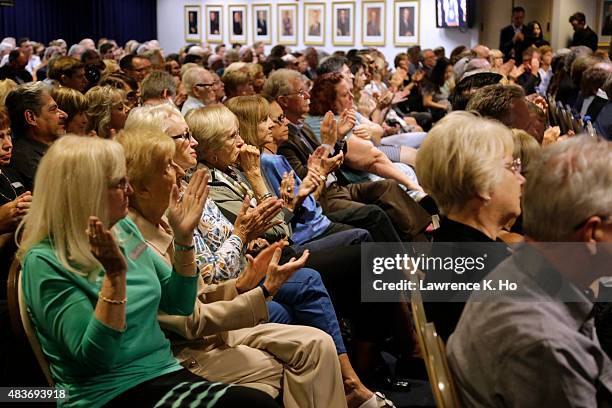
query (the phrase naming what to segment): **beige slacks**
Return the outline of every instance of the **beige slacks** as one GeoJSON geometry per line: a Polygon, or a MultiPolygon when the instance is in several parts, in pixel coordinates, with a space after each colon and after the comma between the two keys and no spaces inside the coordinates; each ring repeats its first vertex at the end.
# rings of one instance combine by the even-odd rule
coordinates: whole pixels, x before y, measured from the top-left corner
{"type": "Polygon", "coordinates": [[[342,408],[347,406],[339,362],[334,343],[330,336],[318,329],[303,326],[268,323],[252,327],[228,332],[227,344],[205,352],[197,352],[193,349],[183,351],[191,356],[196,362],[188,367],[192,372],[209,380],[242,385],[261,390],[276,398],[282,386],[284,407],[291,408],[319,407],[324,408],[342,408]]]}

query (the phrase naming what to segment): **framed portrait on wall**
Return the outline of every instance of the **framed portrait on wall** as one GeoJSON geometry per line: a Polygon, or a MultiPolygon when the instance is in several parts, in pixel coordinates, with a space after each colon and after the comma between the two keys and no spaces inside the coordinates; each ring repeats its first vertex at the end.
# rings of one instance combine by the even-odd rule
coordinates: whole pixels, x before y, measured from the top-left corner
{"type": "Polygon", "coordinates": [[[304,3],[304,44],[311,45],[325,45],[325,3],[304,3]]]}
{"type": "Polygon", "coordinates": [[[607,47],[609,44],[612,37],[612,0],[599,0],[597,5],[598,9],[597,18],[597,23],[598,47],[607,47]]]}
{"type": "Polygon", "coordinates": [[[364,1],[362,4],[362,45],[368,45],[385,46],[385,24],[386,20],[385,7],[385,1],[364,1]]]}
{"type": "Polygon", "coordinates": [[[419,40],[419,1],[404,1],[396,0],[394,4],[394,45],[398,46],[402,46],[418,44],[419,40]]]}
{"type": "Polygon", "coordinates": [[[291,45],[297,45],[298,40],[297,29],[298,8],[296,4],[277,4],[277,12],[278,30],[277,32],[278,44],[291,45]]]}
{"type": "Polygon", "coordinates": [[[246,44],[248,40],[247,27],[247,5],[229,5],[228,12],[230,20],[229,27],[229,39],[230,43],[246,44]]]}
{"type": "Polygon", "coordinates": [[[223,7],[219,5],[206,5],[206,14],[205,18],[207,30],[207,41],[211,43],[223,43],[223,7]]]}
{"type": "Polygon", "coordinates": [[[333,45],[353,45],[355,41],[355,2],[332,2],[332,41],[333,45]]]}
{"type": "Polygon", "coordinates": [[[252,4],[253,28],[253,36],[254,42],[262,41],[266,44],[271,44],[272,40],[272,19],[271,6],[268,4],[252,4]]]}
{"type": "Polygon", "coordinates": [[[185,42],[201,42],[202,38],[202,33],[200,24],[201,6],[191,5],[184,6],[185,16],[185,20],[184,24],[185,30],[185,42]]]}

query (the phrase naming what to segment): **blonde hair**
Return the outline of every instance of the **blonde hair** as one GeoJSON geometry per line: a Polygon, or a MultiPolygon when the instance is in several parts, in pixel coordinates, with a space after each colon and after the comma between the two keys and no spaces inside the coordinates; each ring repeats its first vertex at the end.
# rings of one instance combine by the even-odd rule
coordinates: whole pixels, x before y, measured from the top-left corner
{"type": "Polygon", "coordinates": [[[7,95],[13,90],[17,88],[17,83],[10,79],[6,79],[4,80],[0,80],[0,106],[4,106],[7,95]]]}
{"type": "Polygon", "coordinates": [[[173,158],[175,151],[175,143],[160,128],[150,127],[143,128],[123,130],[116,136],[116,141],[122,145],[125,153],[127,172],[128,179],[133,186],[138,189],[145,187],[151,180],[151,179],[159,174],[159,170],[165,167],[169,158],[173,158]]]}
{"type": "Polygon", "coordinates": [[[115,73],[117,73],[120,71],[120,67],[117,61],[113,60],[104,59],[103,62],[105,66],[104,70],[101,73],[101,77],[104,78],[115,73]]]}
{"type": "Polygon", "coordinates": [[[229,99],[226,103],[227,108],[235,114],[239,122],[239,129],[241,137],[248,145],[259,146],[258,129],[258,125],[268,117],[270,109],[269,104],[266,99],[257,95],[252,96],[240,96],[229,99]]]}
{"type": "Polygon", "coordinates": [[[462,111],[449,114],[435,125],[425,139],[418,151],[416,161],[416,170],[419,181],[424,190],[433,197],[443,214],[451,213],[477,195],[490,192],[503,176],[503,160],[506,155],[512,155],[513,145],[511,131],[498,121],[482,118],[472,113],[462,111]]]}
{"type": "Polygon", "coordinates": [[[521,129],[512,129],[512,133],[514,145],[513,159],[521,159],[522,173],[526,178],[529,171],[529,167],[541,153],[541,146],[533,136],[521,129]]]}
{"type": "Polygon", "coordinates": [[[237,94],[239,87],[244,86],[249,84],[251,80],[250,74],[245,70],[234,70],[230,71],[225,71],[221,79],[225,87],[225,90],[228,95],[237,94]]]}
{"type": "Polygon", "coordinates": [[[125,175],[126,170],[123,149],[118,142],[97,138],[85,138],[74,135],[66,135],[54,142],[41,160],[36,173],[33,197],[30,209],[19,227],[24,231],[24,239],[16,256],[23,262],[25,256],[32,247],[45,239],[49,239],[55,255],[64,268],[78,275],[93,279],[102,267],[91,251],[86,230],[90,216],[97,216],[105,226],[109,228],[108,199],[108,187],[119,182],[125,175]]]}
{"type": "Polygon", "coordinates": [[[236,116],[226,107],[218,104],[191,110],[186,116],[186,121],[194,137],[198,143],[198,157],[201,157],[201,150],[206,149],[212,151],[216,151],[222,148],[224,143],[224,138],[231,129],[232,125],[239,129],[239,122],[236,116]]]}
{"type": "Polygon", "coordinates": [[[89,120],[85,131],[95,130],[98,136],[102,138],[106,138],[110,137],[108,127],[110,123],[113,106],[119,103],[124,103],[125,96],[125,92],[119,89],[107,85],[105,86],[96,86],[90,89],[85,95],[88,107],[87,112],[89,120]]]}
{"type": "Polygon", "coordinates": [[[125,124],[124,129],[131,130],[148,127],[154,127],[166,132],[172,124],[169,120],[174,117],[181,121],[184,120],[180,112],[175,107],[168,103],[164,103],[159,105],[147,106],[143,106],[132,109],[129,114],[125,124]]]}

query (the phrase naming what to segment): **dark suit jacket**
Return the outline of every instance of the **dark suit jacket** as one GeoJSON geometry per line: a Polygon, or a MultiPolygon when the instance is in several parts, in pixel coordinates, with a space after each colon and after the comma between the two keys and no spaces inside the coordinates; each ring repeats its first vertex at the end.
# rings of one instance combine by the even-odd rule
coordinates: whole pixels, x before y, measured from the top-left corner
{"type": "Polygon", "coordinates": [[[210,34],[218,34],[220,33],[219,28],[219,21],[217,20],[213,21],[210,21],[210,34]]]}
{"type": "Polygon", "coordinates": [[[264,20],[257,20],[257,35],[267,35],[267,22],[264,20]]]}
{"type": "Polygon", "coordinates": [[[586,115],[591,117],[591,122],[595,122],[604,106],[608,103],[608,100],[599,96],[595,96],[595,97],[589,106],[587,110],[586,115]]]}
{"type": "Polygon", "coordinates": [[[596,51],[598,46],[598,35],[589,27],[587,27],[583,30],[576,30],[573,35],[572,46],[577,46],[582,45],[586,46],[590,48],[594,51],[596,51]]]}
{"type": "Polygon", "coordinates": [[[278,154],[283,155],[287,160],[298,176],[302,179],[307,175],[308,169],[306,164],[310,155],[320,144],[316,137],[310,128],[305,124],[303,128],[308,144],[298,135],[298,128],[289,124],[289,133],[288,140],[278,148],[278,154]]]}
{"type": "Polygon", "coordinates": [[[504,54],[504,60],[507,60],[511,58],[515,59],[517,66],[522,62],[522,56],[520,51],[522,50],[522,41],[517,42],[513,44],[513,39],[515,34],[513,25],[508,25],[501,30],[500,35],[500,44],[499,48],[504,54]]]}
{"type": "Polygon", "coordinates": [[[242,35],[243,33],[243,29],[242,22],[233,22],[233,33],[236,35],[242,35]]]}
{"type": "Polygon", "coordinates": [[[406,32],[411,32],[413,36],[414,34],[415,36],[414,25],[414,20],[407,20],[409,21],[400,20],[400,36],[404,36],[406,32]]]}

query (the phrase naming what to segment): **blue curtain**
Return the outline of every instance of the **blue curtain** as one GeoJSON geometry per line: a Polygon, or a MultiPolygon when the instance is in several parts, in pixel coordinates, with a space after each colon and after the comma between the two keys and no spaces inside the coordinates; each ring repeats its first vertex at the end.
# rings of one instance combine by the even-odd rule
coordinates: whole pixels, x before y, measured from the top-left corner
{"type": "Polygon", "coordinates": [[[157,37],[156,0],[15,0],[15,7],[0,7],[0,39],[8,36],[17,38],[28,37],[32,40],[42,42],[46,44],[53,39],[62,38],[70,45],[88,37],[96,40],[101,37],[111,38],[122,44],[131,39],[142,41],[153,39],[157,37]]]}

